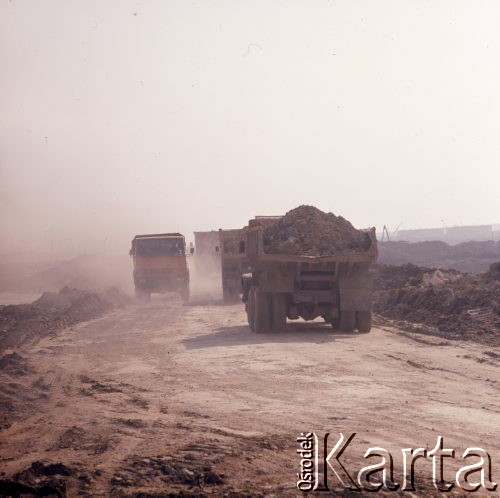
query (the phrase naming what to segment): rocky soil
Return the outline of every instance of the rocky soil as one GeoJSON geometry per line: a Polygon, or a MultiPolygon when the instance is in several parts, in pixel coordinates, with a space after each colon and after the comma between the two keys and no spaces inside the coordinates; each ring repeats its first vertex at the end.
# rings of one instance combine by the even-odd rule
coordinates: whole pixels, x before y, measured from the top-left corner
{"type": "Polygon", "coordinates": [[[379,264],[374,268],[375,278],[374,311],[386,318],[398,321],[398,325],[413,330],[454,339],[464,339],[491,344],[500,344],[500,294],[499,263],[491,266],[489,271],[479,275],[463,273],[453,270],[438,270],[420,267],[410,264],[403,265],[398,267],[379,264]]]}

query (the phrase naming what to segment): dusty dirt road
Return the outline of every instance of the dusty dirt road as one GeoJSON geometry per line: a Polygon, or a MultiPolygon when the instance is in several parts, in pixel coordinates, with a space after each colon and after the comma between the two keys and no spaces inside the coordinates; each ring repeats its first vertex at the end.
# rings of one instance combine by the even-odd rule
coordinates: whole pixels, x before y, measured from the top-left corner
{"type": "MultiPolygon", "coordinates": [[[[491,453],[494,479],[500,480],[500,351],[477,345],[409,334],[379,325],[368,335],[335,333],[322,323],[289,324],[287,333],[256,335],[248,330],[242,304],[224,305],[195,297],[188,306],[163,297],[145,305],[132,305],[17,350],[29,364],[21,371],[2,375],[2,391],[16,393],[12,406],[17,419],[0,433],[0,458],[3,480],[21,472],[24,481],[36,485],[48,478],[64,483],[67,495],[164,496],[212,494],[295,495],[298,465],[296,436],[301,432],[358,433],[343,457],[347,467],[357,470],[368,463],[361,457],[369,446],[381,446],[394,453],[397,480],[401,481],[401,447],[434,447],[438,434],[443,436],[446,447],[457,449],[457,459],[468,446],[481,446],[491,453]]],[[[452,479],[462,460],[446,462],[445,477],[452,479]]],[[[423,461],[421,474],[431,477],[431,463],[423,461]]]]}

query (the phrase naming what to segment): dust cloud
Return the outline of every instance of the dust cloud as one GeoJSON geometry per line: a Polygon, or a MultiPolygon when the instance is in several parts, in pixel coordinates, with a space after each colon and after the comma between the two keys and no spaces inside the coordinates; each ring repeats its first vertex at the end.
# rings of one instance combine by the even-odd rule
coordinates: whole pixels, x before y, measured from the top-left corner
{"type": "Polygon", "coordinates": [[[216,302],[220,300],[222,295],[222,287],[220,262],[209,256],[196,254],[188,259],[188,263],[190,275],[191,298],[190,301],[191,304],[199,304],[202,302],[216,302]]]}
{"type": "Polygon", "coordinates": [[[127,293],[133,292],[131,261],[128,255],[85,254],[74,258],[58,260],[39,259],[35,256],[28,256],[17,258],[13,257],[0,265],[0,293],[12,292],[23,293],[34,293],[46,291],[56,291],[64,287],[68,287],[100,291],[112,287],[116,287],[127,293]]]}

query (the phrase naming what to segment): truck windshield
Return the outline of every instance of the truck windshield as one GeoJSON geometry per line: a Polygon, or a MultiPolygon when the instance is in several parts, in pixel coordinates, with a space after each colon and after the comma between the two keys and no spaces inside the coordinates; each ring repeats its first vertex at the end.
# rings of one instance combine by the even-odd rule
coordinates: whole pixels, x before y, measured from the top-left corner
{"type": "Polygon", "coordinates": [[[184,256],[184,245],[183,240],[179,239],[160,238],[158,239],[136,239],[136,255],[143,256],[184,256]]]}

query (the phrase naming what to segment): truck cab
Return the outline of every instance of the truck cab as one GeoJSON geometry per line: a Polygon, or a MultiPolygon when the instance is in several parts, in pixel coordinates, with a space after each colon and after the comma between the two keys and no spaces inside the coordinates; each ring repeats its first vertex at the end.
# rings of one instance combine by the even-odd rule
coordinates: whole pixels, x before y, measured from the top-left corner
{"type": "Polygon", "coordinates": [[[164,233],[162,234],[153,234],[137,235],[133,238],[130,253],[133,259],[133,275],[136,295],[139,299],[146,300],[150,298],[151,293],[177,292],[184,301],[189,300],[189,273],[186,256],[186,247],[184,235],[177,233],[164,233]]]}

